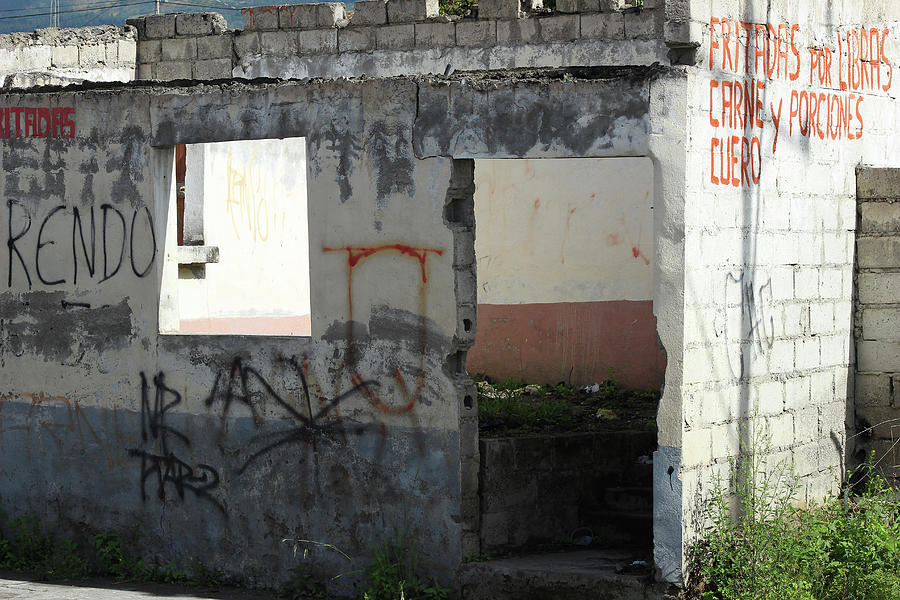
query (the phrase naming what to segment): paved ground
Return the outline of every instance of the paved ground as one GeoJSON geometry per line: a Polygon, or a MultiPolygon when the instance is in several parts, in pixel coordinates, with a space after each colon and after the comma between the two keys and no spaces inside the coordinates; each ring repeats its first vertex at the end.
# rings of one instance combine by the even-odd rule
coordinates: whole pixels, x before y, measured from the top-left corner
{"type": "Polygon", "coordinates": [[[230,588],[223,587],[212,589],[195,588],[162,584],[118,584],[102,580],[92,580],[72,582],[42,582],[25,579],[22,575],[5,572],[0,572],[0,600],[14,599],[43,600],[209,600],[274,600],[277,596],[271,592],[230,588]]]}

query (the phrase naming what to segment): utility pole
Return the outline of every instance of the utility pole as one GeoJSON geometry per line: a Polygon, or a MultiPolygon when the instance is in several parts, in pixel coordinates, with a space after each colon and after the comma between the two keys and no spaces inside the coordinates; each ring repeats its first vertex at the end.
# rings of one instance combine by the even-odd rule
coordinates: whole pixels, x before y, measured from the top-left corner
{"type": "Polygon", "coordinates": [[[155,5],[155,14],[158,15],[160,14],[160,0],[156,0],[155,5]]]}
{"type": "Polygon", "coordinates": [[[59,27],[59,0],[51,0],[50,7],[51,14],[50,15],[50,27],[59,27]]]}

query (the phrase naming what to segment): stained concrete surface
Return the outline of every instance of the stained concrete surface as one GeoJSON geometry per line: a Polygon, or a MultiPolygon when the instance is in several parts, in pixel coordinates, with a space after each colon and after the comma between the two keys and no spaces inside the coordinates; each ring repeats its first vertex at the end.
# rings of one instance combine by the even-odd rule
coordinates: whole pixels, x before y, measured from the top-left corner
{"type": "Polygon", "coordinates": [[[463,600],[487,600],[511,598],[522,600],[663,600],[668,599],[669,586],[652,582],[648,567],[635,566],[633,561],[648,559],[638,553],[608,549],[590,549],[586,550],[534,554],[468,564],[463,567],[461,578],[461,593],[463,600]]]}
{"type": "Polygon", "coordinates": [[[0,572],[0,599],[59,600],[135,600],[144,599],[165,600],[184,599],[199,600],[273,600],[278,597],[274,592],[268,591],[223,587],[213,588],[199,588],[166,584],[116,583],[104,580],[90,580],[74,582],[43,582],[31,580],[20,574],[5,572],[0,572]]]}

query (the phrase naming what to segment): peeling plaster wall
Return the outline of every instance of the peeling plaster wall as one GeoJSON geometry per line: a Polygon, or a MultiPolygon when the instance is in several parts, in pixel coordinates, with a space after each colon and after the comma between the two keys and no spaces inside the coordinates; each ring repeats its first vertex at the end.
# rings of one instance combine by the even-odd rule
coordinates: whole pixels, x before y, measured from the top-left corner
{"type": "Polygon", "coordinates": [[[72,109],[73,137],[3,139],[2,219],[8,224],[8,285],[0,295],[0,480],[3,506],[14,515],[28,512],[70,529],[140,527],[142,552],[165,559],[194,557],[254,583],[270,582],[296,563],[284,536],[332,542],[355,559],[351,566],[332,553],[316,555],[317,566],[332,574],[361,566],[367,547],[408,516],[424,567],[450,582],[464,552],[478,551],[478,449],[476,392],[465,374],[465,353],[475,336],[475,280],[472,158],[479,156],[605,156],[647,148],[648,70],[594,71],[592,80],[544,72],[498,82],[488,78],[355,80],[117,88],[108,86],[4,95],[0,106],[72,109]],[[173,145],[277,137],[306,137],[313,338],[159,335],[158,306],[172,301],[160,287],[173,265],[162,258],[174,216],[168,209],[174,190],[173,145]],[[516,96],[509,120],[546,115],[546,127],[498,137],[491,106],[516,96]],[[456,117],[460,100],[480,108],[463,121],[456,117]],[[554,118],[582,112],[577,125],[554,118]]]}

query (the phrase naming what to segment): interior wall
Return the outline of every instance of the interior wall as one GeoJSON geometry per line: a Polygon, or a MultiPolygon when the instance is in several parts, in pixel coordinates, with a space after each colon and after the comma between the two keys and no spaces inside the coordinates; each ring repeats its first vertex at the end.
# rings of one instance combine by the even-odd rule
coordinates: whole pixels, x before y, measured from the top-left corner
{"type": "Polygon", "coordinates": [[[665,356],[658,344],[652,298],[654,249],[652,164],[647,158],[608,158],[600,159],[568,159],[476,160],[475,214],[479,233],[475,243],[479,283],[479,326],[475,344],[468,356],[469,373],[485,374],[497,380],[518,379],[533,382],[583,385],[611,379],[633,388],[658,389],[664,378],[665,356]]]}
{"type": "Polygon", "coordinates": [[[219,262],[205,265],[202,278],[191,277],[191,271],[182,268],[178,284],[180,331],[184,333],[213,333],[287,335],[310,335],[309,249],[306,171],[306,140],[302,138],[222,142],[188,146],[188,179],[186,187],[186,223],[189,210],[202,206],[203,244],[219,248],[219,262]],[[201,176],[191,180],[191,154],[202,147],[201,176]],[[194,191],[191,184],[203,187],[194,191]]]}

